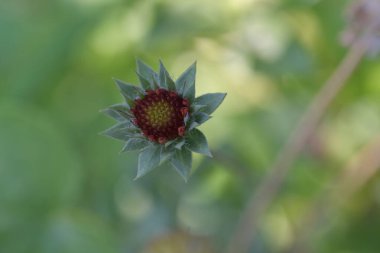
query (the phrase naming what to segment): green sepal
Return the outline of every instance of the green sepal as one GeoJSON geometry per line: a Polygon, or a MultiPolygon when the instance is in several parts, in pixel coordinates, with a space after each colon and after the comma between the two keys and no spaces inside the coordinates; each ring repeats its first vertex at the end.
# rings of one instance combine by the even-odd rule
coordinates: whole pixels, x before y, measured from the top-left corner
{"type": "Polygon", "coordinates": [[[164,144],[165,148],[174,149],[181,149],[182,147],[185,143],[185,139],[182,137],[180,137],[169,141],[164,144]]]}
{"type": "Polygon", "coordinates": [[[182,74],[176,81],[176,88],[177,92],[190,101],[193,101],[195,96],[195,84],[196,66],[196,62],[195,62],[186,70],[182,74]]]}
{"type": "Polygon", "coordinates": [[[211,116],[203,112],[198,112],[191,114],[191,116],[187,123],[186,124],[187,130],[190,131],[195,128],[199,126],[211,118],[211,116]]]}
{"type": "Polygon", "coordinates": [[[131,107],[133,104],[135,99],[141,97],[144,93],[144,91],[140,88],[134,85],[126,83],[118,79],[114,79],[115,82],[119,88],[128,105],[131,107]]]}
{"type": "Polygon", "coordinates": [[[160,163],[159,163],[160,165],[168,161],[174,154],[175,150],[171,148],[167,147],[166,148],[163,144],[161,148],[160,159],[160,163]]]}
{"type": "Polygon", "coordinates": [[[159,64],[159,76],[160,86],[163,88],[174,91],[176,90],[175,82],[173,80],[170,76],[164,65],[160,59],[159,64]]]}
{"type": "Polygon", "coordinates": [[[195,113],[201,110],[201,109],[206,107],[206,105],[195,104],[197,103],[195,101],[191,106],[190,108],[191,112],[191,113],[195,113]]]}
{"type": "Polygon", "coordinates": [[[186,137],[186,143],[185,147],[190,150],[194,152],[202,154],[207,156],[212,157],[212,155],[209,149],[206,137],[204,135],[201,131],[197,129],[194,129],[188,133],[186,137]]]}
{"type": "Polygon", "coordinates": [[[127,140],[121,152],[125,152],[137,150],[141,150],[145,148],[150,145],[150,142],[143,138],[131,138],[127,140]]]}
{"type": "Polygon", "coordinates": [[[151,89],[152,85],[148,80],[143,77],[140,73],[136,72],[137,75],[139,79],[141,87],[145,90],[147,90],[151,89]]]}
{"type": "Polygon", "coordinates": [[[172,145],[173,147],[174,143],[175,143],[179,140],[175,139],[172,139],[174,140],[167,141],[164,145],[166,147],[168,147],[172,145]]]}
{"type": "MultiPolygon", "coordinates": [[[[158,76],[156,72],[146,64],[140,60],[138,59],[136,63],[137,63],[137,72],[145,79],[150,83],[150,88],[153,89],[154,89],[154,81],[158,82],[158,76]]],[[[148,89],[146,88],[144,87],[144,89],[148,89]]]]}
{"type": "Polygon", "coordinates": [[[135,180],[139,178],[146,174],[158,166],[160,161],[160,155],[161,147],[158,145],[154,145],[148,147],[141,152],[138,159],[138,165],[137,174],[134,180],[135,180]]]}
{"type": "Polygon", "coordinates": [[[198,110],[200,111],[210,115],[211,113],[215,111],[217,107],[221,104],[224,99],[226,95],[226,93],[208,93],[196,98],[194,102],[198,105],[204,105],[206,106],[198,110]]]}
{"type": "Polygon", "coordinates": [[[131,122],[125,121],[126,122],[121,122],[102,132],[99,134],[105,135],[111,137],[115,139],[126,141],[130,139],[131,138],[136,137],[140,135],[139,131],[131,122]]]}
{"type": "Polygon", "coordinates": [[[175,150],[174,154],[173,155],[170,159],[170,163],[186,182],[187,182],[188,179],[190,174],[192,163],[192,152],[186,149],[182,149],[180,150],[175,150]]]}
{"type": "Polygon", "coordinates": [[[200,125],[202,124],[211,118],[211,116],[206,113],[202,112],[199,112],[195,114],[192,117],[193,121],[197,122],[199,126],[200,125]]]}
{"type": "Polygon", "coordinates": [[[129,106],[126,104],[115,104],[117,105],[113,105],[100,111],[101,112],[114,119],[120,122],[122,122],[128,120],[132,117],[132,115],[129,110],[129,106]]]}
{"type": "Polygon", "coordinates": [[[158,80],[154,78],[153,79],[153,88],[154,90],[160,88],[159,80],[158,80]]]}
{"type": "Polygon", "coordinates": [[[199,126],[199,124],[197,122],[193,121],[191,121],[189,125],[188,123],[188,127],[187,130],[190,131],[195,128],[199,126]]]}
{"type": "Polygon", "coordinates": [[[179,149],[179,150],[182,149],[183,145],[185,145],[185,139],[184,138],[179,140],[178,141],[174,146],[174,148],[179,149]]]}

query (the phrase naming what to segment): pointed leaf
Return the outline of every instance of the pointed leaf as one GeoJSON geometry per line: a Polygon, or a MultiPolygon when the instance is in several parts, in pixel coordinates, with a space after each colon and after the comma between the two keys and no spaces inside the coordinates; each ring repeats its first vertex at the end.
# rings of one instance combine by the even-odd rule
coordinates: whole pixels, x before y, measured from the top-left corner
{"type": "Polygon", "coordinates": [[[194,113],[195,113],[201,110],[201,109],[206,107],[206,105],[202,105],[194,103],[191,105],[191,112],[194,113]]]}
{"type": "Polygon", "coordinates": [[[198,105],[206,105],[198,111],[201,111],[205,113],[210,115],[211,113],[215,111],[217,107],[221,104],[224,99],[226,95],[226,93],[208,93],[210,94],[205,94],[195,99],[195,103],[198,105]]]}
{"type": "Polygon", "coordinates": [[[190,131],[195,128],[199,126],[199,124],[197,122],[193,121],[192,121],[189,126],[188,129],[188,131],[190,131]]]}
{"type": "Polygon", "coordinates": [[[138,87],[134,85],[126,83],[120,80],[116,79],[114,79],[115,83],[116,83],[125,99],[129,106],[132,106],[135,99],[142,96],[143,95],[143,91],[138,87]]]}
{"type": "Polygon", "coordinates": [[[160,163],[159,163],[160,165],[164,163],[170,159],[174,154],[174,152],[175,150],[171,148],[168,148],[164,146],[162,146],[161,150],[160,159],[160,163]]]}
{"type": "Polygon", "coordinates": [[[145,139],[141,138],[130,138],[125,144],[121,152],[126,152],[136,150],[140,150],[146,148],[149,144],[150,146],[150,142],[145,139]]]}
{"type": "Polygon", "coordinates": [[[166,75],[167,71],[161,60],[159,60],[159,81],[160,87],[165,88],[167,88],[166,79],[166,75]]]}
{"type": "Polygon", "coordinates": [[[180,140],[176,143],[174,147],[177,149],[181,149],[185,143],[185,139],[182,139],[180,140]]]}
{"type": "Polygon", "coordinates": [[[159,165],[160,159],[160,146],[156,145],[147,148],[142,151],[139,156],[138,163],[138,167],[137,174],[135,178],[135,180],[141,177],[155,168],[159,165]]]}
{"type": "Polygon", "coordinates": [[[114,119],[120,122],[122,122],[128,120],[132,117],[132,115],[129,110],[129,106],[126,104],[115,104],[117,105],[113,105],[105,109],[101,110],[101,112],[114,119]]]}
{"type": "Polygon", "coordinates": [[[126,141],[133,137],[136,137],[140,135],[139,130],[131,123],[127,121],[125,121],[117,124],[106,130],[101,133],[101,134],[117,139],[126,141]]]}
{"type": "Polygon", "coordinates": [[[198,112],[196,113],[191,115],[190,120],[189,118],[188,124],[186,121],[187,130],[190,131],[195,128],[199,126],[211,118],[212,117],[203,112],[198,112]]]}
{"type": "Polygon", "coordinates": [[[152,80],[153,78],[153,89],[157,89],[160,88],[159,81],[160,80],[156,80],[158,79],[153,77],[152,80]]]}
{"type": "Polygon", "coordinates": [[[140,81],[140,83],[143,89],[146,90],[152,89],[151,88],[153,84],[152,84],[140,74],[141,73],[136,72],[140,81]]]}
{"type": "Polygon", "coordinates": [[[175,150],[175,152],[173,156],[170,160],[170,162],[177,172],[182,176],[186,182],[189,177],[190,173],[192,164],[192,154],[189,150],[185,149],[181,149],[183,150],[175,150]]]}
{"type": "Polygon", "coordinates": [[[175,139],[173,140],[168,141],[163,145],[166,147],[167,147],[173,144],[178,140],[175,139]]]}
{"type": "Polygon", "coordinates": [[[202,124],[211,118],[211,116],[203,112],[200,112],[196,113],[193,117],[194,121],[198,123],[200,125],[202,124]]]}
{"type": "Polygon", "coordinates": [[[172,78],[171,78],[162,61],[160,61],[160,70],[159,74],[160,86],[167,89],[174,91],[176,90],[175,83],[172,78]]]}
{"type": "Polygon", "coordinates": [[[179,93],[180,94],[191,101],[193,101],[195,96],[195,84],[196,66],[196,62],[194,62],[176,81],[176,88],[179,93]]]}
{"type": "Polygon", "coordinates": [[[137,60],[137,72],[145,79],[149,82],[151,86],[151,87],[149,88],[154,89],[154,79],[157,83],[158,79],[158,76],[156,72],[146,64],[140,60],[137,60]]]}
{"type": "Polygon", "coordinates": [[[192,151],[195,152],[211,157],[212,157],[212,155],[209,149],[206,138],[202,132],[197,129],[193,129],[186,137],[186,148],[187,148],[192,151]]]}

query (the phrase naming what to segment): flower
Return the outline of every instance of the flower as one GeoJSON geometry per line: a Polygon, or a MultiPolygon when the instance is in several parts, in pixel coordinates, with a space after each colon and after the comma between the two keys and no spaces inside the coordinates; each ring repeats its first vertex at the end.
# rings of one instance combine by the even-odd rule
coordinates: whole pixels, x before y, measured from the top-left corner
{"type": "Polygon", "coordinates": [[[196,63],[192,64],[176,81],[172,79],[161,61],[158,74],[142,61],[137,60],[137,74],[140,81],[141,87],[126,83],[115,78],[115,81],[125,99],[125,103],[113,105],[103,110],[105,114],[118,121],[117,124],[103,132],[103,134],[126,142],[122,151],[140,150],[136,180],[161,164],[168,162],[186,181],[189,177],[192,163],[192,151],[211,157],[206,137],[196,128],[211,118],[210,114],[221,104],[225,97],[226,93],[215,93],[205,94],[199,97],[195,97],[195,85],[196,63]]]}

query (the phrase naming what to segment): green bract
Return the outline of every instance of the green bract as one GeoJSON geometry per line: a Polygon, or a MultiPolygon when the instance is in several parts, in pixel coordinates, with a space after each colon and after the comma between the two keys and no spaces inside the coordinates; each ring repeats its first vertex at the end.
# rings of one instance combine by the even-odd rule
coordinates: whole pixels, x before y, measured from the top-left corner
{"type": "Polygon", "coordinates": [[[212,157],[205,135],[196,128],[211,118],[210,114],[220,105],[227,93],[213,93],[195,97],[195,86],[196,64],[192,64],[176,81],[172,79],[161,61],[158,73],[138,59],[137,64],[137,74],[139,78],[141,87],[126,83],[117,79],[114,79],[126,103],[113,105],[101,111],[116,120],[117,124],[104,131],[103,134],[125,142],[122,151],[140,151],[138,162],[138,167],[136,179],[144,175],[161,164],[166,163],[170,164],[186,181],[189,177],[192,164],[192,152],[196,152],[207,156],[212,157]]]}

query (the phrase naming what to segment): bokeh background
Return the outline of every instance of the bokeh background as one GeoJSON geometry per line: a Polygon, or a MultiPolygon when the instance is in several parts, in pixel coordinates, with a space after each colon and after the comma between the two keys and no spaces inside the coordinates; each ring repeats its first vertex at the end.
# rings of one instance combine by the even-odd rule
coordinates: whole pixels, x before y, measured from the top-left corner
{"type": "MultiPolygon", "coordinates": [[[[308,104],[348,51],[341,46],[339,37],[345,26],[344,13],[348,0],[197,0],[187,1],[165,0],[15,0],[0,2],[0,253],[143,253],[222,252],[231,236],[249,197],[262,179],[308,104]],[[123,100],[111,78],[115,77],[136,84],[135,65],[136,57],[157,68],[161,58],[174,78],[178,77],[185,68],[197,59],[197,95],[209,92],[228,92],[227,98],[208,123],[201,127],[215,155],[214,160],[196,155],[191,179],[186,184],[171,168],[163,166],[134,182],[138,153],[118,154],[123,144],[97,134],[114,123],[98,111],[123,100]]],[[[291,246],[304,219],[316,210],[328,209],[328,215],[314,223],[310,230],[308,246],[310,251],[328,253],[380,253],[380,174],[376,171],[353,191],[339,191],[340,178],[348,163],[380,132],[380,63],[377,58],[365,59],[355,71],[344,89],[334,101],[302,154],[292,168],[280,193],[264,216],[251,252],[283,252],[291,246]],[[343,201],[322,200],[332,194],[343,201]]]]}

